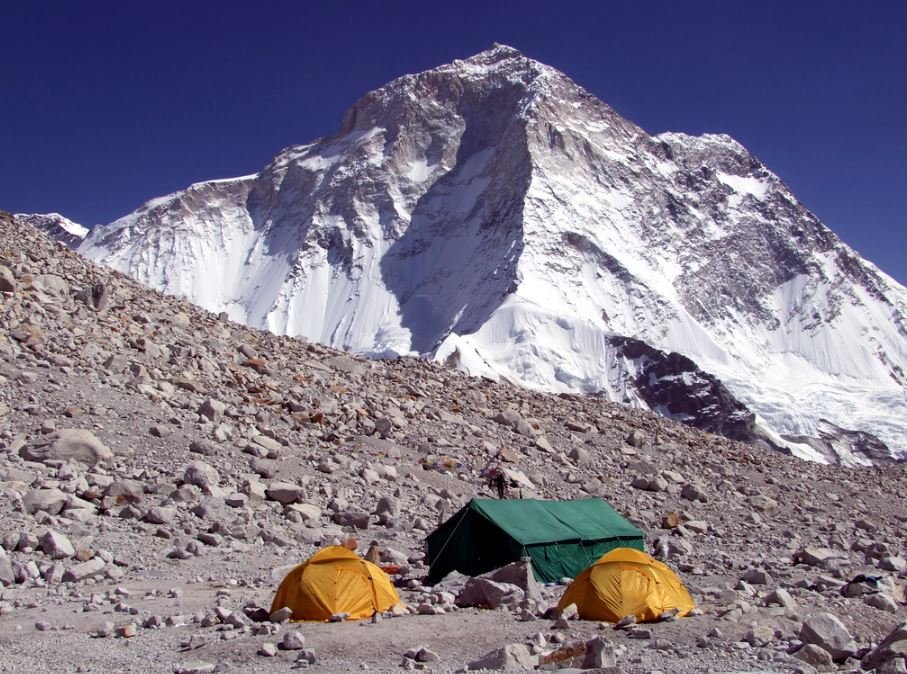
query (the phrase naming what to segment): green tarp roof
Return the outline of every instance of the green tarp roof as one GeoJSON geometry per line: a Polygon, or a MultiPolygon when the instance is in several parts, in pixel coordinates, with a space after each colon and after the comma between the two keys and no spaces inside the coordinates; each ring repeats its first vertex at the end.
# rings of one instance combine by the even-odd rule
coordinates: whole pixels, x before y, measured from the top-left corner
{"type": "Polygon", "coordinates": [[[621,537],[643,537],[643,532],[624,518],[602,499],[594,498],[574,501],[550,501],[530,499],[497,500],[491,499],[473,499],[468,507],[492,521],[516,541],[523,545],[569,541],[592,541],[621,537]]]}
{"type": "Polygon", "coordinates": [[[498,568],[527,556],[531,559],[533,570],[537,579],[543,582],[555,582],[564,577],[573,577],[604,554],[617,547],[644,548],[644,534],[600,498],[573,501],[549,501],[529,499],[473,499],[426,538],[430,569],[428,581],[432,585],[452,571],[474,576],[498,568]]]}

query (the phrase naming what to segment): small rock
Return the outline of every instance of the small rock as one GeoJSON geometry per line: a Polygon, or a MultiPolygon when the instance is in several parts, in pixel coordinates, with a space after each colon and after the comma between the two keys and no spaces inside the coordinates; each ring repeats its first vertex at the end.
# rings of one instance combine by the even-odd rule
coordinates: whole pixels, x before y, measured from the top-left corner
{"type": "Polygon", "coordinates": [[[257,652],[259,656],[268,657],[274,657],[278,654],[278,650],[274,643],[266,642],[261,645],[257,652]]]}
{"type": "Polygon", "coordinates": [[[280,649],[285,650],[302,650],[305,646],[305,637],[301,632],[297,630],[285,632],[282,640],[279,645],[280,649]]]}
{"type": "Polygon", "coordinates": [[[293,610],[288,607],[283,607],[270,614],[269,618],[270,622],[275,623],[280,623],[285,622],[291,619],[293,614],[293,610]]]}

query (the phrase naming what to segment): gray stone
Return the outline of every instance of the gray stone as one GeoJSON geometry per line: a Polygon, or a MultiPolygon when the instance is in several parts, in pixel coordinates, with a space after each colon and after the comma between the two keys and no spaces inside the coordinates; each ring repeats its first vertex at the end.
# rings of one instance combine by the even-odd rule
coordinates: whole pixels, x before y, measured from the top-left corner
{"type": "Polygon", "coordinates": [[[75,555],[75,550],[72,544],[66,536],[49,528],[40,539],[40,544],[42,551],[53,559],[63,559],[75,555]]]}
{"type": "Polygon", "coordinates": [[[16,279],[12,272],[7,266],[0,265],[0,292],[7,293],[14,293],[16,289],[16,279]]]}
{"type": "Polygon", "coordinates": [[[270,622],[275,623],[280,623],[288,621],[292,618],[293,612],[291,608],[287,607],[283,607],[271,613],[269,617],[270,622]]]}
{"type": "Polygon", "coordinates": [[[276,458],[279,456],[279,452],[283,449],[283,445],[278,441],[266,435],[256,435],[252,440],[253,443],[267,450],[269,458],[276,458]]]}
{"type": "Polygon", "coordinates": [[[540,589],[534,575],[530,561],[521,561],[509,564],[485,575],[495,582],[508,584],[518,586],[524,593],[526,598],[542,603],[542,597],[540,589]]]}
{"type": "Polygon", "coordinates": [[[304,663],[308,665],[314,665],[317,661],[315,650],[310,648],[308,649],[303,649],[298,655],[296,659],[296,663],[304,663]]]}
{"type": "Polygon", "coordinates": [[[398,517],[400,515],[401,511],[399,500],[391,496],[381,496],[378,501],[375,510],[375,514],[379,515],[386,513],[394,517],[398,517]]]}
{"type": "Polygon", "coordinates": [[[220,480],[220,476],[214,467],[202,461],[192,461],[186,466],[183,476],[183,482],[192,485],[197,486],[204,491],[209,492],[217,488],[220,480]]]}
{"type": "Polygon", "coordinates": [[[117,503],[138,503],[143,499],[144,493],[144,487],[142,483],[136,480],[122,479],[115,479],[104,491],[105,496],[111,497],[115,499],[117,503]]]}
{"type": "Polygon", "coordinates": [[[55,515],[60,513],[67,503],[69,496],[58,489],[54,488],[52,489],[34,489],[27,492],[23,500],[26,511],[32,515],[40,511],[55,515]]]}
{"type": "Polygon", "coordinates": [[[192,440],[189,446],[189,452],[200,454],[204,456],[214,456],[217,452],[217,445],[209,440],[203,439],[192,440]]]}
{"type": "Polygon", "coordinates": [[[265,491],[267,499],[279,502],[284,505],[291,504],[303,499],[305,495],[305,489],[298,485],[286,482],[272,482],[267,487],[265,491]]]}
{"type": "Polygon", "coordinates": [[[15,575],[12,563],[4,548],[0,546],[0,582],[5,586],[13,585],[15,581],[15,575]]]}
{"type": "Polygon", "coordinates": [[[216,671],[216,664],[202,661],[187,661],[175,666],[173,670],[174,674],[209,674],[216,671]]]}
{"type": "Polygon", "coordinates": [[[282,640],[279,645],[280,649],[285,650],[302,650],[305,646],[305,637],[301,632],[297,630],[285,632],[282,640]]]}
{"type": "Polygon", "coordinates": [[[105,563],[103,559],[99,557],[95,557],[87,561],[76,565],[66,570],[63,575],[62,582],[79,582],[97,575],[101,573],[105,567],[105,563]]]}
{"type": "Polygon", "coordinates": [[[637,448],[642,448],[645,443],[645,436],[643,432],[639,430],[634,430],[626,437],[625,443],[631,446],[637,448]]]}
{"type": "Polygon", "coordinates": [[[807,547],[801,549],[794,553],[794,563],[801,563],[810,566],[822,566],[831,560],[845,558],[846,560],[846,554],[829,548],[815,548],[807,547]]]}
{"type": "Polygon", "coordinates": [[[267,642],[262,644],[257,652],[259,656],[268,657],[275,657],[278,652],[277,648],[273,643],[267,642]]]}
{"type": "Polygon", "coordinates": [[[177,511],[175,507],[165,506],[153,506],[145,513],[144,518],[145,521],[153,524],[168,524],[174,519],[177,511]]]}
{"type": "Polygon", "coordinates": [[[225,404],[212,398],[207,398],[200,406],[197,413],[213,422],[218,422],[223,418],[226,408],[225,404]]]}
{"type": "Polygon", "coordinates": [[[109,305],[109,293],[104,283],[99,282],[91,286],[82,289],[75,293],[74,298],[84,303],[98,312],[102,312],[106,310],[109,305]]]}
{"type": "Polygon", "coordinates": [[[333,522],[342,526],[351,526],[357,529],[368,529],[370,522],[370,514],[363,511],[352,509],[335,512],[332,516],[333,522]]]}
{"type": "Polygon", "coordinates": [[[875,593],[863,597],[864,604],[883,611],[891,613],[896,613],[898,609],[897,603],[890,597],[883,593],[875,593]]]}
{"type": "Polygon", "coordinates": [[[834,662],[830,653],[818,645],[812,644],[806,644],[794,653],[794,657],[799,660],[815,667],[818,672],[830,672],[835,670],[834,662]]]}
{"type": "Polygon", "coordinates": [[[857,648],[856,643],[844,624],[832,613],[822,612],[809,617],[802,625],[798,636],[804,643],[817,645],[829,652],[835,661],[841,660],[853,654],[857,648]]]}
{"type": "Polygon", "coordinates": [[[537,658],[532,655],[528,647],[522,644],[511,644],[506,646],[499,648],[468,664],[468,670],[533,670],[537,663],[537,658]]]}
{"type": "Polygon", "coordinates": [[[425,647],[421,647],[415,655],[414,659],[418,662],[425,663],[440,662],[441,658],[438,654],[425,647]]]}
{"type": "Polygon", "coordinates": [[[742,579],[748,583],[755,585],[765,585],[770,584],[772,580],[768,573],[761,569],[750,569],[743,574],[742,579]]]}
{"type": "Polygon", "coordinates": [[[90,431],[83,429],[62,429],[53,433],[37,442],[22,447],[19,453],[25,460],[40,462],[73,460],[90,466],[113,459],[114,453],[90,431]]]}
{"type": "Polygon", "coordinates": [[[871,651],[863,657],[861,664],[862,670],[874,670],[891,661],[907,659],[907,622],[903,622],[897,626],[871,651]]]}
{"type": "Polygon", "coordinates": [[[788,591],[782,588],[779,588],[767,594],[763,600],[763,604],[767,606],[772,605],[777,605],[789,609],[794,609],[798,606],[796,600],[792,597],[788,591]]]}
{"type": "Polygon", "coordinates": [[[485,577],[469,578],[456,599],[457,606],[486,606],[494,610],[503,605],[514,607],[524,600],[525,594],[518,586],[507,583],[496,582],[485,577]]]}
{"type": "Polygon", "coordinates": [[[878,567],[883,570],[895,572],[900,574],[907,571],[907,560],[901,557],[895,556],[888,556],[879,560],[878,567]]]}

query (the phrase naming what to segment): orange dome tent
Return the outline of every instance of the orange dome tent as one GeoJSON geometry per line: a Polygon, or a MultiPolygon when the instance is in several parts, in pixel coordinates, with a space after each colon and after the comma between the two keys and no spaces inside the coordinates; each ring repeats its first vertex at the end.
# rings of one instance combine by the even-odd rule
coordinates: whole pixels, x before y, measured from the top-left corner
{"type": "Polygon", "coordinates": [[[685,616],[695,608],[695,602],[675,572],[661,562],[638,550],[627,548],[617,548],[603,556],[591,566],[582,571],[568,587],[558,605],[558,609],[562,610],[571,604],[575,604],[582,619],[616,622],[629,615],[634,615],[639,622],[656,620],[665,611],[677,609],[677,617],[685,616]]]}
{"type": "Polygon", "coordinates": [[[329,546],[319,551],[306,561],[293,568],[280,584],[271,606],[271,613],[281,608],[288,607],[293,610],[292,621],[328,621],[332,615],[346,613],[349,619],[356,620],[370,617],[377,612],[383,612],[400,603],[399,596],[386,573],[377,566],[361,558],[354,552],[342,546],[329,546]]]}

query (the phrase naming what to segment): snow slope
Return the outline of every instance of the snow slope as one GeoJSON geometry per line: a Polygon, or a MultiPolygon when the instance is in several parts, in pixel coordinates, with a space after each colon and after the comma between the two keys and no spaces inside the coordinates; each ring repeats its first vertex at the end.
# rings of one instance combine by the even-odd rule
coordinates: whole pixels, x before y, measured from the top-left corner
{"type": "Polygon", "coordinates": [[[623,356],[618,338],[633,338],[660,352],[685,355],[753,411],[761,436],[805,458],[865,463],[870,460],[848,429],[879,437],[893,455],[907,456],[907,291],[845,245],[800,204],[779,178],[727,135],[647,134],[558,72],[502,45],[473,57],[392,82],[357,101],[334,136],[284,150],[257,175],[198,184],[158,200],[89,234],[79,251],[147,284],[248,324],[370,355],[420,354],[540,390],[595,393],[637,405],[649,405],[639,386],[642,362],[623,356]]]}

